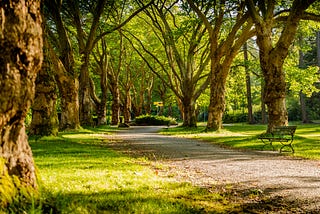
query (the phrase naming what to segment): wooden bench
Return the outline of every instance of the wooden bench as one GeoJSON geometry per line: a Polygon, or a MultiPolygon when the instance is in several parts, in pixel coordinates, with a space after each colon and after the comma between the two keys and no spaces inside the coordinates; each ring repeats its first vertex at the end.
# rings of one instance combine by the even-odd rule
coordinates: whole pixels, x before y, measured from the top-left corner
{"type": "Polygon", "coordinates": [[[270,146],[275,150],[274,146],[271,144],[274,142],[280,142],[282,145],[280,149],[280,153],[281,153],[283,148],[285,147],[289,147],[291,149],[292,153],[294,153],[294,149],[293,149],[292,145],[294,138],[294,136],[297,126],[278,126],[274,128],[274,130],[270,133],[266,133],[262,134],[258,137],[264,144],[262,148],[262,149],[266,146],[270,146]]]}

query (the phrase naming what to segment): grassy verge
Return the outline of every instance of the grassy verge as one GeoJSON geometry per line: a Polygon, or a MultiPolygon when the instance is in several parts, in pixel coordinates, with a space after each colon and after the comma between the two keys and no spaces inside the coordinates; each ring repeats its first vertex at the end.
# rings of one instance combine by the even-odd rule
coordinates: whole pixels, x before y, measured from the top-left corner
{"type": "Polygon", "coordinates": [[[229,210],[237,209],[240,205],[236,203],[229,203],[227,196],[216,192],[211,192],[206,189],[195,187],[187,183],[177,183],[173,177],[160,176],[150,162],[143,157],[137,158],[129,157],[108,148],[109,142],[104,136],[110,131],[106,127],[92,130],[85,129],[75,132],[65,132],[56,137],[45,137],[35,140],[31,139],[30,142],[43,186],[41,204],[32,208],[32,213],[130,213],[223,213],[229,210]]]}
{"type": "MultiPolygon", "coordinates": [[[[258,125],[236,124],[225,125],[221,131],[217,132],[204,132],[204,123],[196,128],[187,128],[179,127],[167,129],[162,131],[163,134],[176,135],[182,137],[198,138],[207,141],[218,144],[236,148],[240,149],[244,149],[261,150],[263,145],[261,141],[257,138],[259,134],[263,133],[266,129],[266,125],[258,125]]],[[[293,124],[298,126],[296,132],[293,143],[293,146],[295,150],[295,154],[285,153],[293,156],[306,158],[313,159],[320,159],[320,124],[293,124]]],[[[281,145],[281,144],[275,141],[274,146],[278,151],[281,145]]],[[[272,147],[265,147],[264,150],[272,150],[272,147]]]]}

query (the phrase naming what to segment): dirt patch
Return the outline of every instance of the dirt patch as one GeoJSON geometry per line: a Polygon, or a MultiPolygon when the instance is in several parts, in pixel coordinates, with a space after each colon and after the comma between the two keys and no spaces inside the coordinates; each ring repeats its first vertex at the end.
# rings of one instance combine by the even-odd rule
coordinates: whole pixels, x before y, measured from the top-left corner
{"type": "Polygon", "coordinates": [[[239,210],[245,213],[320,213],[320,162],[289,157],[281,155],[277,152],[243,151],[225,148],[208,143],[195,140],[160,135],[156,133],[161,127],[131,127],[129,128],[120,130],[117,135],[107,136],[117,142],[112,144],[113,149],[116,149],[134,156],[145,156],[156,163],[164,164],[168,167],[164,170],[159,170],[159,173],[164,176],[174,175],[178,181],[185,181],[212,191],[219,191],[231,198],[229,200],[242,201],[239,210]]]}

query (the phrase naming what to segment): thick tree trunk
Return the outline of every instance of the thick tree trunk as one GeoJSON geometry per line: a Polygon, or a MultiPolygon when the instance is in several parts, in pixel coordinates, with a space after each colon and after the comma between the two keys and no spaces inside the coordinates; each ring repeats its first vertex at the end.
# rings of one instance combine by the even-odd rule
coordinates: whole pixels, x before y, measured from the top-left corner
{"type": "Polygon", "coordinates": [[[89,126],[93,125],[92,114],[93,107],[93,102],[91,98],[90,82],[89,75],[88,66],[89,60],[89,56],[90,55],[86,54],[83,57],[83,63],[81,66],[80,72],[81,72],[79,79],[80,86],[79,91],[79,99],[80,119],[80,123],[82,126],[85,125],[89,126]]]}
{"type": "Polygon", "coordinates": [[[261,68],[262,68],[265,80],[264,96],[264,100],[267,106],[268,110],[268,131],[272,131],[275,126],[279,126],[288,125],[288,115],[286,107],[286,88],[285,75],[282,69],[282,64],[278,66],[271,66],[271,63],[268,63],[268,66],[264,66],[266,65],[262,63],[261,68]]]}
{"type": "MultiPolygon", "coordinates": [[[[0,181],[6,176],[18,178],[23,185],[36,189],[37,184],[35,168],[31,150],[28,143],[24,122],[25,118],[34,98],[36,76],[41,67],[42,59],[42,32],[40,10],[40,0],[18,0],[16,1],[2,1],[0,4],[0,51],[0,101],[1,99],[0,111],[0,181]]],[[[7,192],[0,191],[0,201],[3,199],[2,194],[7,192]]],[[[2,189],[5,182],[0,182],[0,188],[2,189]]]]}
{"type": "Polygon", "coordinates": [[[183,126],[188,127],[197,127],[197,118],[196,114],[195,103],[192,99],[191,97],[184,97],[184,100],[182,101],[183,107],[183,126]]]}
{"type": "MultiPolygon", "coordinates": [[[[217,66],[211,69],[213,73],[211,77],[210,92],[210,101],[208,109],[208,120],[206,129],[209,131],[214,131],[218,130],[222,128],[222,120],[225,109],[225,91],[226,81],[228,73],[224,70],[223,70],[221,66],[217,66]]],[[[216,65],[211,65],[214,66],[216,65]]]]}
{"type": "Polygon", "coordinates": [[[59,127],[58,115],[56,109],[57,93],[57,89],[53,74],[52,69],[49,62],[48,46],[47,42],[43,42],[46,47],[44,49],[44,61],[42,65],[42,68],[37,77],[36,82],[36,87],[35,98],[34,102],[32,106],[32,121],[30,125],[29,132],[30,135],[38,135],[42,136],[57,135],[59,127]]]}

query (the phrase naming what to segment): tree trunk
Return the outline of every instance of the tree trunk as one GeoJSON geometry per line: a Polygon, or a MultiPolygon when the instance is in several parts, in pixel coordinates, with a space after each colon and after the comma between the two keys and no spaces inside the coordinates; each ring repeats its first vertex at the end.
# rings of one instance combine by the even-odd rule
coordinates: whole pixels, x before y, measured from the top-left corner
{"type": "Polygon", "coordinates": [[[119,123],[120,109],[120,96],[118,84],[117,82],[111,82],[110,85],[110,89],[112,96],[112,103],[111,107],[112,113],[111,121],[111,125],[117,125],[119,123]]]}
{"type": "Polygon", "coordinates": [[[320,29],[318,32],[317,30],[316,36],[317,50],[317,65],[320,66],[320,29]]]}
{"type": "Polygon", "coordinates": [[[276,126],[281,126],[288,125],[288,115],[286,107],[286,88],[285,75],[282,69],[282,64],[278,66],[271,67],[271,65],[265,66],[263,64],[261,65],[264,75],[265,81],[264,96],[264,100],[267,106],[268,110],[268,132],[272,130],[276,126]]]}
{"type": "Polygon", "coordinates": [[[79,84],[77,78],[71,75],[72,71],[66,71],[66,67],[67,68],[72,70],[72,67],[64,66],[60,60],[56,55],[51,46],[49,51],[51,62],[55,69],[55,79],[57,83],[59,90],[61,101],[60,105],[61,111],[59,119],[59,130],[73,129],[77,129],[80,127],[79,114],[79,103],[78,96],[79,84]]]}
{"type": "Polygon", "coordinates": [[[57,135],[59,127],[58,115],[56,110],[57,92],[56,84],[48,60],[49,59],[48,54],[46,54],[48,50],[44,49],[44,53],[45,55],[43,65],[42,63],[42,68],[39,73],[36,80],[36,87],[35,98],[34,102],[32,106],[32,121],[30,125],[29,132],[30,135],[38,135],[42,136],[57,135]]]}
{"type": "Polygon", "coordinates": [[[252,105],[251,88],[251,84],[249,68],[248,63],[248,54],[247,43],[245,43],[243,47],[244,54],[244,58],[246,79],[246,94],[247,100],[248,118],[248,123],[250,124],[254,124],[255,122],[255,120],[253,114],[252,105]]]}
{"type": "Polygon", "coordinates": [[[89,63],[89,54],[84,52],[83,56],[82,63],[80,71],[79,84],[80,82],[79,95],[79,99],[80,119],[80,124],[85,126],[89,126],[93,125],[92,115],[93,105],[93,101],[91,100],[91,96],[90,83],[88,67],[89,63]]]}
{"type": "Polygon", "coordinates": [[[206,129],[210,131],[211,130],[215,131],[221,129],[222,127],[222,120],[225,109],[225,90],[227,75],[229,73],[224,71],[221,66],[217,66],[217,68],[210,69],[213,73],[211,77],[210,92],[210,101],[208,109],[208,120],[206,129]]]}
{"type": "MultiPolygon", "coordinates": [[[[301,91],[299,93],[300,103],[301,111],[301,115],[302,123],[310,123],[310,120],[308,118],[307,112],[306,99],[305,101],[306,95],[301,91]]],[[[300,69],[304,69],[305,68],[304,57],[303,51],[300,48],[299,53],[299,67],[300,69]]],[[[299,44],[301,47],[303,43],[303,39],[302,36],[299,36],[299,44]]]]}
{"type": "MultiPolygon", "coordinates": [[[[41,67],[42,59],[42,32],[40,10],[40,0],[26,0],[20,1],[16,1],[2,1],[0,4],[0,48],[1,52],[0,57],[0,95],[1,99],[0,112],[0,181],[7,176],[13,179],[13,177],[19,179],[22,185],[27,186],[31,189],[37,189],[37,184],[35,168],[31,150],[26,136],[24,121],[34,98],[36,76],[41,67]]],[[[3,198],[2,194],[9,194],[9,192],[0,191],[0,201],[2,202],[3,198]]],[[[0,188],[3,189],[5,182],[0,182],[0,188]]],[[[19,188],[21,191],[21,187],[14,186],[11,188],[19,188]]],[[[12,185],[18,185],[16,182],[12,185]]]]}
{"type": "Polygon", "coordinates": [[[183,126],[188,127],[197,127],[197,118],[196,114],[195,103],[192,99],[191,97],[184,97],[184,100],[182,101],[183,107],[183,126]]]}
{"type": "Polygon", "coordinates": [[[107,105],[107,90],[108,92],[107,83],[107,73],[106,69],[102,69],[100,77],[101,96],[101,99],[97,109],[98,109],[97,115],[98,119],[98,124],[96,125],[102,125],[107,124],[106,114],[107,112],[106,103],[107,105]]]}
{"type": "MultiPolygon", "coordinates": [[[[61,101],[60,105],[61,111],[59,118],[59,130],[73,129],[77,129],[80,127],[79,114],[79,96],[78,98],[79,83],[77,78],[77,74],[75,70],[74,59],[74,55],[70,40],[68,36],[67,30],[64,25],[61,9],[61,1],[45,1],[45,6],[51,9],[47,11],[55,24],[58,37],[59,45],[54,46],[58,48],[55,50],[50,46],[50,51],[49,52],[52,63],[55,69],[55,79],[57,83],[59,91],[61,101]]],[[[52,31],[51,34],[55,34],[52,31]]],[[[52,29],[50,27],[48,30],[52,29]]],[[[53,37],[53,42],[55,39],[53,37]]]]}
{"type": "Polygon", "coordinates": [[[130,113],[131,107],[131,98],[129,90],[127,90],[124,96],[125,96],[124,99],[123,111],[124,121],[126,123],[130,123],[131,115],[131,111],[130,113]]]}

